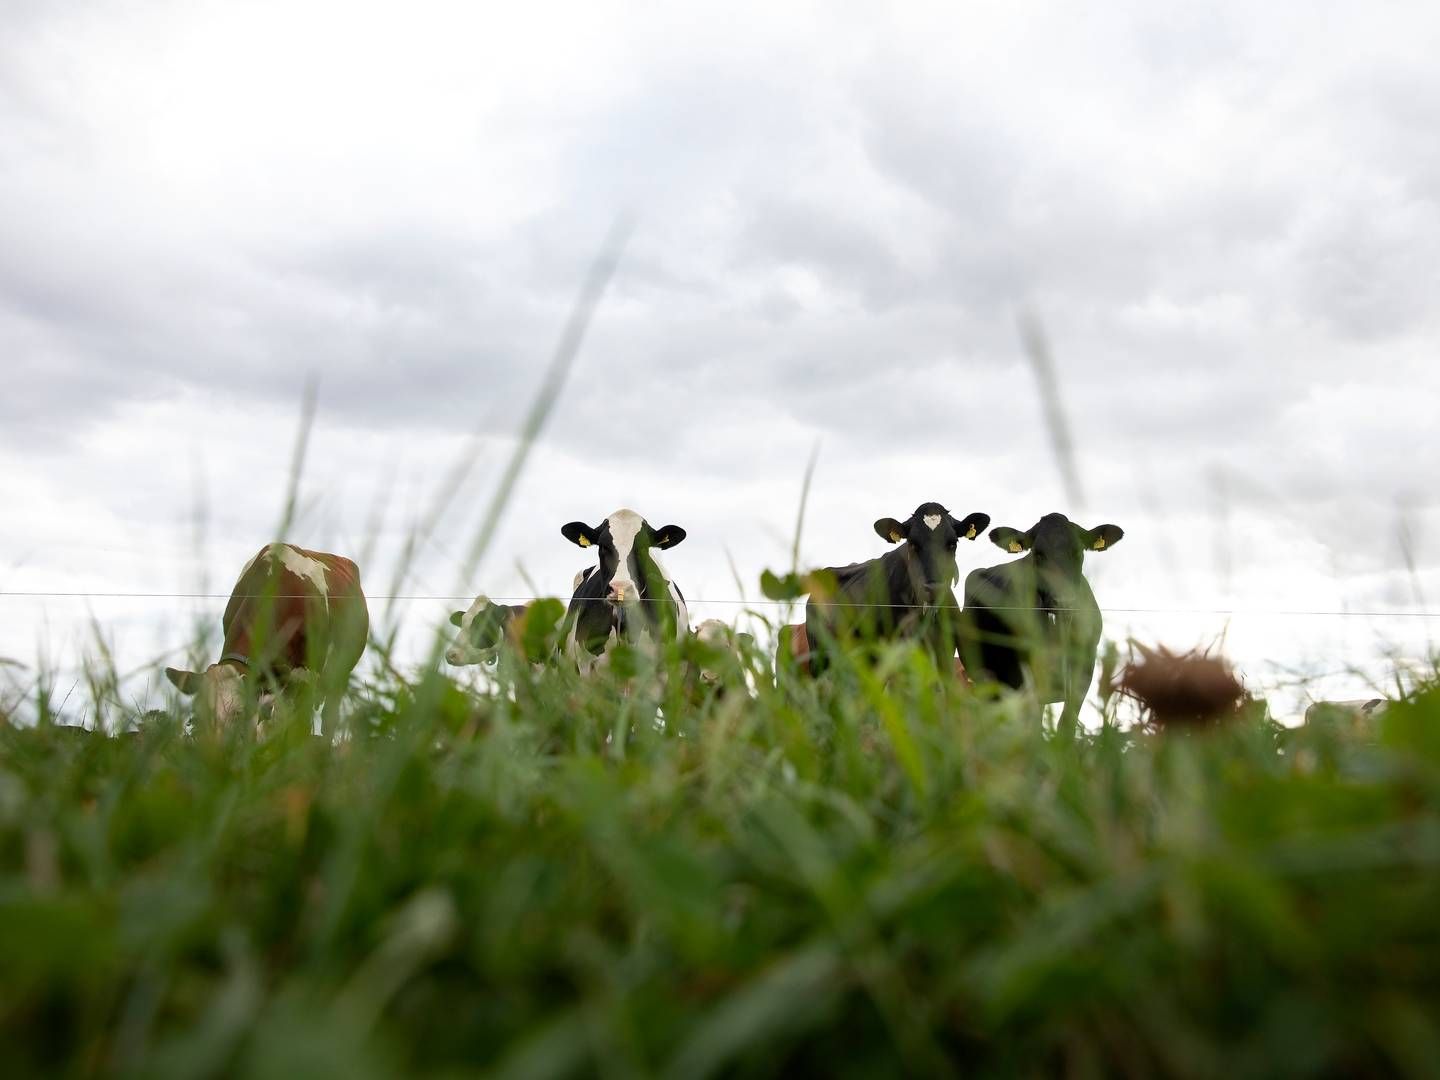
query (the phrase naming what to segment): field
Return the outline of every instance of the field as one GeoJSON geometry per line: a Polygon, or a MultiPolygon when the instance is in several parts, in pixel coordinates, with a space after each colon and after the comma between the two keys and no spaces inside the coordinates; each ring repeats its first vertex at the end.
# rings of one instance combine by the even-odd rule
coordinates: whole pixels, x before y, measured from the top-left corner
{"type": "Polygon", "coordinates": [[[348,737],[333,747],[310,735],[308,719],[277,717],[266,739],[182,733],[181,717],[148,714],[136,734],[106,737],[53,725],[0,726],[0,1062],[4,1075],[284,1076],[487,1075],[508,1076],[1014,1074],[1236,1076],[1435,1073],[1440,1044],[1440,688],[1426,684],[1368,729],[1335,723],[1289,731],[1269,721],[1262,702],[1223,728],[1158,732],[1109,724],[1069,741],[1046,733],[1018,697],[991,699],[949,691],[920,654],[897,648],[875,668],[848,666],[823,685],[770,680],[764,655],[744,654],[753,692],[701,693],[680,678],[584,681],[503,658],[492,694],[471,694],[440,674],[388,678],[352,691],[348,737]]]}

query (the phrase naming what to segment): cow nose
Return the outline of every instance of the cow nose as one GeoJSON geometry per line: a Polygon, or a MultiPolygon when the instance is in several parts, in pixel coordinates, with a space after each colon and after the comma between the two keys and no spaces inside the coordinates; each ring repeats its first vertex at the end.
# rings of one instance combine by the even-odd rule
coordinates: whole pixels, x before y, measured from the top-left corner
{"type": "Polygon", "coordinates": [[[610,587],[607,599],[614,603],[624,603],[632,597],[635,591],[633,584],[626,582],[613,582],[610,587]]]}

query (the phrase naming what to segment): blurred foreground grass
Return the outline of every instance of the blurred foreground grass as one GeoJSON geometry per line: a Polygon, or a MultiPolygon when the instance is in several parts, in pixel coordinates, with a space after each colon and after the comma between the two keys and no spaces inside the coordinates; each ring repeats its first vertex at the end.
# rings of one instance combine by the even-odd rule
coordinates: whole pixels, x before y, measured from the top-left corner
{"type": "Polygon", "coordinates": [[[434,674],[360,688],[349,704],[351,738],[333,748],[283,720],[266,741],[189,739],[177,719],[150,715],[139,734],[108,738],[54,726],[0,727],[0,1071],[3,1075],[326,1076],[488,1073],[505,1076],[1016,1074],[1238,1076],[1356,1073],[1432,1075],[1440,1065],[1440,689],[1423,689],[1365,733],[1333,726],[1286,731],[1255,713],[1225,730],[1163,736],[1108,727],[1070,742],[1046,736],[1014,700],[948,696],[918,653],[889,654],[882,673],[841,669],[827,685],[766,682],[762,656],[746,656],[757,692],[699,697],[676,676],[658,694],[503,662],[495,693],[479,697],[434,674]]]}

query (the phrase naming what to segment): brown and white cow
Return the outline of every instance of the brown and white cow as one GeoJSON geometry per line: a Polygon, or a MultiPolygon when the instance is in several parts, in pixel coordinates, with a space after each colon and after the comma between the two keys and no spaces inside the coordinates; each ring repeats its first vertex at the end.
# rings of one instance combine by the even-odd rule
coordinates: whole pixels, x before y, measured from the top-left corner
{"type": "Polygon", "coordinates": [[[324,705],[323,732],[332,735],[345,682],[364,652],[368,631],[368,611],[356,563],[342,556],[304,549],[289,543],[272,543],[261,549],[243,568],[222,616],[223,645],[220,659],[202,672],[165,668],[166,677],[184,694],[197,696],[198,711],[222,730],[243,720],[268,688],[262,680],[270,676],[279,687],[312,680],[324,705]]]}

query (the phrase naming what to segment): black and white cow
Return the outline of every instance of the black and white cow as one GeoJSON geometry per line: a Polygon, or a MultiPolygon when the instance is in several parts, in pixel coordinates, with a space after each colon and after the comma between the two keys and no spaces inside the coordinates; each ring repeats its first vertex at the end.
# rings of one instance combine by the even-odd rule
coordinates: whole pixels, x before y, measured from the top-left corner
{"type": "Polygon", "coordinates": [[[809,670],[817,675],[828,666],[832,649],[840,642],[889,640],[911,638],[924,641],[943,671],[953,667],[958,606],[951,588],[958,578],[955,556],[959,539],[974,539],[989,526],[989,515],[977,512],[959,520],[939,503],[926,502],[903,522],[888,517],[877,520],[873,526],[882,539],[900,546],[876,559],[811,574],[812,587],[806,609],[804,637],[809,649],[809,670]]]}
{"type": "Polygon", "coordinates": [[[997,526],[989,536],[996,545],[1012,553],[1029,552],[1019,560],[971,572],[966,578],[961,633],[961,657],[968,675],[976,682],[987,678],[1018,690],[1029,676],[1042,702],[1063,702],[1059,726],[1061,731],[1072,731],[1092,678],[1102,629],[1101,612],[1082,571],[1085,551],[1106,551],[1120,541],[1124,531],[1110,523],[1086,530],[1059,513],[1050,513],[1026,531],[997,526]]]}
{"type": "MultiPolygon", "coordinates": [[[[527,622],[536,608],[535,602],[523,605],[498,604],[483,594],[476,598],[466,610],[451,612],[450,623],[458,629],[455,638],[445,652],[446,663],[456,666],[487,664],[496,660],[503,642],[523,633],[527,622]]],[[[572,584],[572,593],[595,568],[589,567],[575,575],[572,584]]],[[[554,603],[546,600],[545,607],[554,603]]]]}
{"type": "Polygon", "coordinates": [[[656,552],[674,547],[685,539],[686,530],[673,524],[656,530],[638,512],[620,508],[595,527],[575,520],[560,530],[567,539],[581,547],[595,549],[599,558],[598,567],[584,576],[575,589],[562,628],[563,649],[583,674],[590,672],[616,641],[640,645],[682,641],[690,632],[687,608],[682,594],[660,564],[656,552]]]}
{"type": "Polygon", "coordinates": [[[482,594],[464,611],[454,611],[450,618],[451,624],[457,628],[457,634],[445,653],[446,662],[457,667],[487,663],[495,659],[512,623],[524,614],[525,606],[497,604],[482,594]]]}

